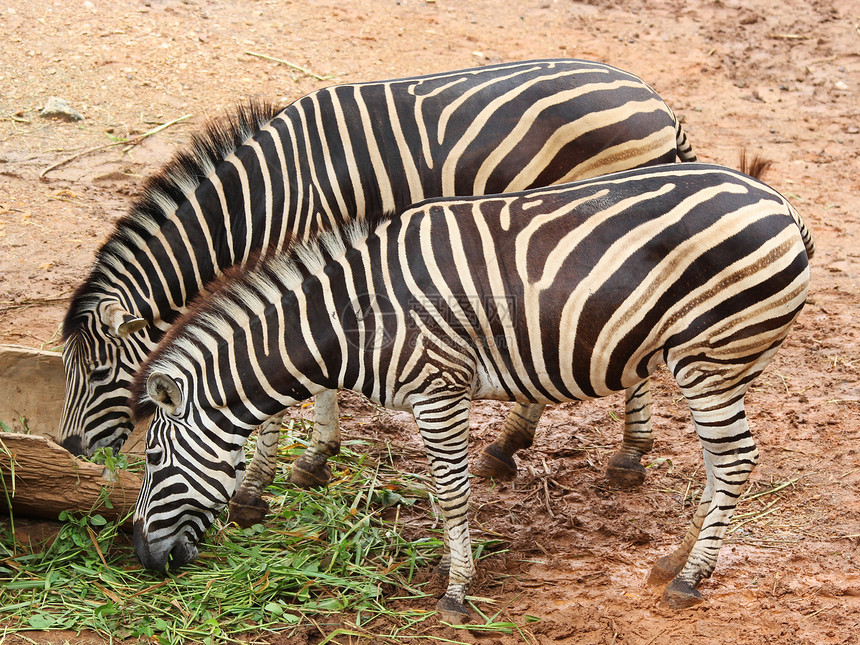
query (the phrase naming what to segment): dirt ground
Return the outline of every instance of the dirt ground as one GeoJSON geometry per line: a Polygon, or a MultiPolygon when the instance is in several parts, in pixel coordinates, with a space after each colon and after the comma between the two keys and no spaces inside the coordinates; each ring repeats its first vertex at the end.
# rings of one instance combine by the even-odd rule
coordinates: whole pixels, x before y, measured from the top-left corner
{"type": "MultiPolygon", "coordinates": [[[[855,0],[707,0],[614,0],[437,1],[104,0],[0,2],[0,342],[54,348],[69,294],[87,273],[97,248],[138,192],[143,179],[160,167],[202,122],[250,96],[288,102],[311,90],[336,82],[382,79],[526,58],[570,56],[604,61],[641,75],[682,117],[699,158],[736,167],[742,146],[775,162],[765,179],[792,200],[816,237],[810,300],[784,347],[748,396],[748,410],[762,457],[713,577],[701,584],[704,603],[677,613],[659,604],[659,591],[643,585],[652,563],[679,543],[703,480],[700,451],[677,389],[665,375],[657,379],[654,405],[656,442],[644,488],[633,492],[610,491],[600,479],[606,460],[620,438],[621,396],[598,402],[555,407],[542,421],[535,447],[521,458],[520,476],[511,484],[474,483],[474,531],[477,537],[504,536],[510,551],[482,560],[471,594],[498,599],[502,614],[526,626],[536,642],[654,645],[673,643],[837,644],[860,643],[860,358],[858,354],[860,246],[860,7],[855,0]],[[74,123],[39,116],[50,96],[64,97],[85,119],[74,123]],[[132,139],[184,115],[192,116],[148,137],[132,139]]],[[[478,403],[473,422],[476,447],[493,438],[508,406],[478,403]]],[[[521,636],[474,635],[429,626],[437,636],[497,645],[524,641],[521,636]]],[[[409,418],[382,417],[396,448],[415,442],[409,418]]]]}

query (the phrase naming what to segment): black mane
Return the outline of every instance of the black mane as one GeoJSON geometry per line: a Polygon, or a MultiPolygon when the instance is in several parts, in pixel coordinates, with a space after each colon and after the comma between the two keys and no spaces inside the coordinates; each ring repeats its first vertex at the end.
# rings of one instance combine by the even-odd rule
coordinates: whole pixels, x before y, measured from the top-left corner
{"type": "Polygon", "coordinates": [[[189,146],[178,153],[144,184],[143,194],[131,207],[129,213],[117,221],[115,229],[97,252],[96,259],[89,276],[75,291],[63,323],[63,340],[67,341],[81,326],[84,314],[94,308],[108,288],[106,263],[120,262],[139,246],[137,239],[151,237],[151,232],[159,228],[175,214],[167,211],[163,204],[182,204],[193,190],[200,185],[215,167],[235,151],[263,126],[274,118],[283,109],[267,102],[252,100],[246,104],[237,105],[231,113],[207,123],[201,131],[193,135],[189,146]]]}

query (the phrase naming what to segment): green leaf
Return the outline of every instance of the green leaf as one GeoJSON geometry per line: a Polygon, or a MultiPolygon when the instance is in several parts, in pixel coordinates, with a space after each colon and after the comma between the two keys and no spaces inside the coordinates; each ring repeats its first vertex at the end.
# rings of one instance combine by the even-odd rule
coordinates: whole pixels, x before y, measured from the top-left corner
{"type": "Polygon", "coordinates": [[[28,623],[35,629],[47,629],[54,625],[55,620],[50,614],[38,613],[33,615],[28,619],[28,623]]]}
{"type": "Polygon", "coordinates": [[[117,613],[119,610],[117,606],[112,602],[108,602],[100,606],[95,609],[95,615],[104,617],[117,613]]]}

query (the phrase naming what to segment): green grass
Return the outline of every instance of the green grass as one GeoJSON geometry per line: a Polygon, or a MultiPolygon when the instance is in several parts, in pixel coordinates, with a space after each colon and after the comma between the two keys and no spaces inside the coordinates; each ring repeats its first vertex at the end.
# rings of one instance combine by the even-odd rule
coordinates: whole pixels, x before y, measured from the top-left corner
{"type": "MultiPolygon", "coordinates": [[[[270,490],[272,511],[264,524],[242,529],[219,520],[205,535],[196,561],[166,576],[145,570],[135,560],[130,537],[96,512],[78,518],[64,514],[62,527],[53,544],[33,547],[16,543],[10,524],[0,525],[0,628],[5,634],[34,629],[93,630],[111,639],[142,637],[163,643],[243,641],[257,632],[292,631],[311,624],[335,643],[338,635],[373,635],[387,642],[433,615],[436,597],[425,593],[416,575],[434,565],[442,554],[441,521],[434,533],[426,528],[432,523],[426,476],[401,472],[391,467],[387,452],[378,453],[379,461],[367,455],[368,445],[346,445],[333,464],[333,481],[325,490],[301,491],[283,483],[291,461],[305,449],[300,438],[307,435],[303,422],[294,422],[283,432],[279,457],[281,472],[270,490]]],[[[496,544],[476,542],[477,557],[488,554],[496,544]]],[[[517,628],[504,623],[504,631],[517,628]]]]}

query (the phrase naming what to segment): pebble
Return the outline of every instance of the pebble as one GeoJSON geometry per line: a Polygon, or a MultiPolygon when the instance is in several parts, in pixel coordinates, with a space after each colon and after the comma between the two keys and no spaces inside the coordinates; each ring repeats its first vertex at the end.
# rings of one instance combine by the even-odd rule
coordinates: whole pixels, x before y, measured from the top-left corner
{"type": "Polygon", "coordinates": [[[50,97],[45,104],[40,113],[41,117],[60,119],[68,121],[79,121],[84,120],[84,116],[72,108],[66,100],[58,97],[50,97]]]}

